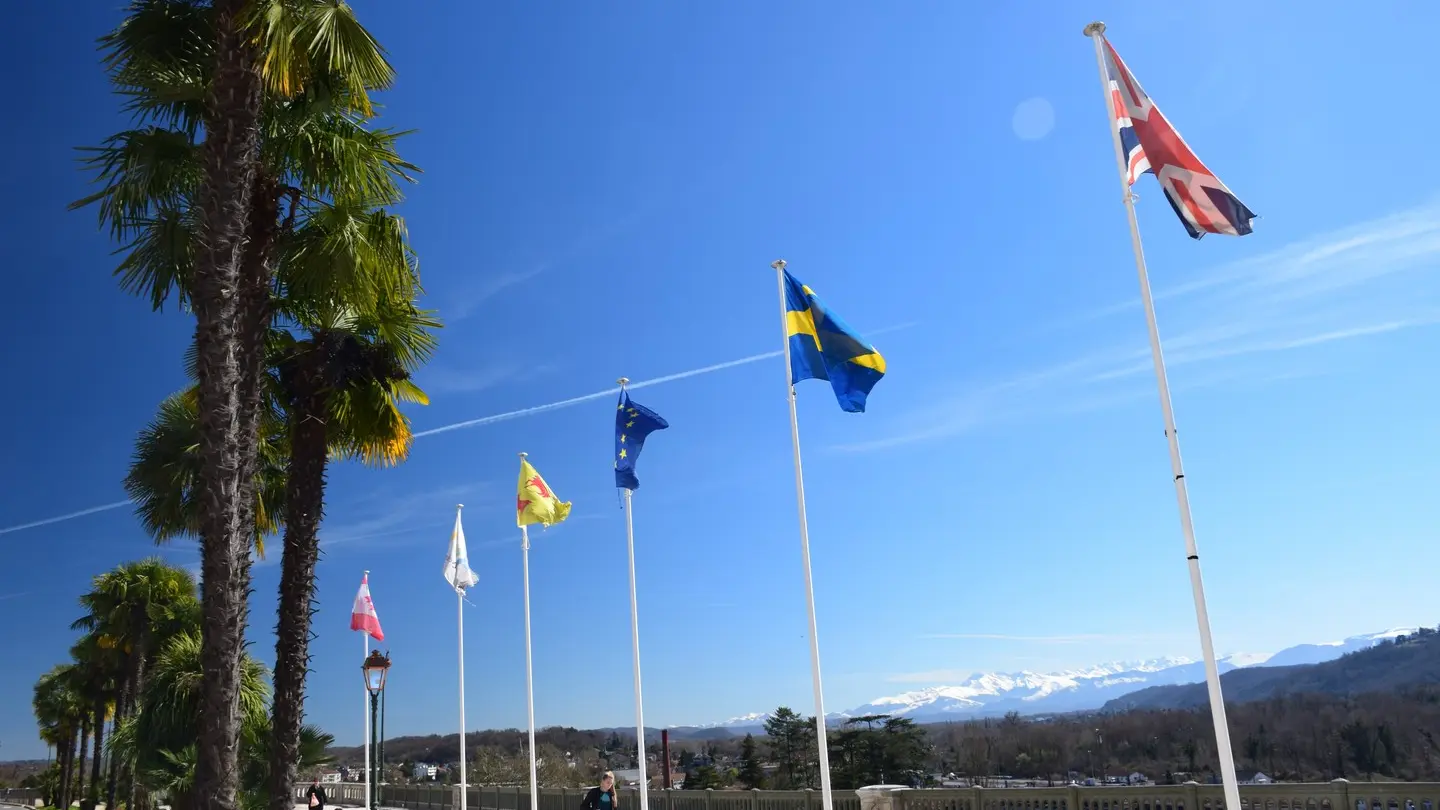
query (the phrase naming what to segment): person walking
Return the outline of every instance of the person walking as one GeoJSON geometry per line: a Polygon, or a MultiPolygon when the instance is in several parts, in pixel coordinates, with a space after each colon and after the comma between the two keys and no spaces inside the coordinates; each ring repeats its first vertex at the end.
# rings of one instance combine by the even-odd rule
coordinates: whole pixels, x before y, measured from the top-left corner
{"type": "Polygon", "coordinates": [[[311,810],[324,810],[326,799],[326,795],[323,788],[319,784],[318,780],[314,780],[308,790],[307,802],[311,810]]]}
{"type": "Polygon", "coordinates": [[[618,810],[618,797],[615,785],[615,777],[613,772],[606,771],[602,776],[599,786],[591,788],[587,793],[582,801],[581,810],[618,810]]]}

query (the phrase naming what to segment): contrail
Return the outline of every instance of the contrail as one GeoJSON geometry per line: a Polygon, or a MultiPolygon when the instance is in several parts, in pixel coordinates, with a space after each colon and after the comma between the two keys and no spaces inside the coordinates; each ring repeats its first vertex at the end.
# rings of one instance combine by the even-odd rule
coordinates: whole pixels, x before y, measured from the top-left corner
{"type": "MultiPolygon", "coordinates": [[[[617,386],[599,391],[550,403],[450,424],[413,433],[415,439],[466,428],[477,427],[568,407],[619,394],[617,386]]],[[[776,350],[629,384],[630,389],[638,389],[715,372],[782,356],[784,350],[776,350]]],[[[0,528],[0,535],[58,523],[100,512],[131,506],[132,502],[127,500],[108,504],[10,527],[0,528]]],[[[916,326],[916,322],[908,322],[873,331],[868,334],[877,335],[901,330],[916,326]]]]}
{"type": "Polygon", "coordinates": [[[127,500],[94,507],[62,515],[5,528],[0,528],[0,535],[48,525],[73,519],[96,513],[120,508],[132,505],[131,501],[127,500]]]}
{"type": "MultiPolygon", "coordinates": [[[[413,433],[413,437],[419,438],[461,429],[481,426],[567,407],[618,394],[618,387],[612,387],[601,391],[532,407],[455,423],[413,433]]],[[[783,351],[773,351],[629,384],[631,389],[641,388],[701,375],[780,356],[783,351]]],[[[78,511],[0,529],[0,535],[36,528],[132,505],[128,500],[93,507],[78,511]]]]}
{"type": "MultiPolygon", "coordinates": [[[[618,395],[618,386],[596,392],[555,402],[455,423],[414,433],[415,439],[455,430],[485,425],[572,406],[594,400],[618,395]]],[[[629,388],[633,389],[646,387],[709,373],[780,356],[783,351],[773,351],[643,381],[630,383],[629,388]]]]}

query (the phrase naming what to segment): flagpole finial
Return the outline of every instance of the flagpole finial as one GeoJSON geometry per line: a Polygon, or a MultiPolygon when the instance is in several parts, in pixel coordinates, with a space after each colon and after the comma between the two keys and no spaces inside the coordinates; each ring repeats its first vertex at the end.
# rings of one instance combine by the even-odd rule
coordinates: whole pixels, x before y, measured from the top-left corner
{"type": "Polygon", "coordinates": [[[1084,35],[1088,37],[1100,36],[1104,34],[1106,27],[1105,23],[1101,21],[1095,21],[1086,25],[1083,31],[1084,35]]]}
{"type": "Polygon", "coordinates": [[[787,262],[783,259],[778,259],[771,263],[771,267],[777,270],[783,270],[787,266],[787,262]]]}
{"type": "Polygon", "coordinates": [[[464,505],[462,504],[457,504],[457,509],[463,509],[464,505]]]}
{"type": "Polygon", "coordinates": [[[529,453],[523,452],[519,452],[518,456],[523,459],[527,457],[529,453]]]}
{"type": "Polygon", "coordinates": [[[623,388],[627,386],[630,381],[628,377],[623,377],[623,376],[617,379],[617,384],[623,388]]]}

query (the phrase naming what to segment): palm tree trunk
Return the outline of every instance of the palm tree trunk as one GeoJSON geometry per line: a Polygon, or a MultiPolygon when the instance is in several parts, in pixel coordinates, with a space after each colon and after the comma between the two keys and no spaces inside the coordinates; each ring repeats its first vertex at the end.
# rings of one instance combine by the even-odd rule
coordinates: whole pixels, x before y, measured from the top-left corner
{"type": "Polygon", "coordinates": [[[85,773],[90,734],[89,722],[87,718],[81,726],[80,739],[78,750],[79,762],[75,773],[76,781],[74,793],[74,798],[82,802],[82,806],[85,793],[85,773]]]}
{"type": "Polygon", "coordinates": [[[82,802],[82,806],[94,810],[100,799],[100,781],[103,765],[103,742],[105,735],[107,701],[102,698],[96,702],[94,709],[94,717],[92,724],[94,728],[93,737],[93,751],[91,768],[90,785],[87,802],[82,802]]]}
{"type": "Polygon", "coordinates": [[[202,558],[202,709],[205,720],[199,732],[195,792],[205,806],[217,810],[235,810],[239,780],[240,682],[246,620],[252,527],[245,523],[254,484],[246,474],[246,431],[241,411],[242,350],[240,267],[258,157],[260,88],[254,45],[244,27],[247,0],[217,0],[212,4],[216,34],[216,64],[205,116],[204,178],[198,200],[200,216],[193,284],[200,421],[199,529],[202,558]]]}
{"type": "Polygon", "coordinates": [[[63,809],[69,807],[72,794],[74,756],[76,750],[78,730],[71,730],[66,737],[65,747],[60,756],[61,762],[61,770],[59,784],[57,788],[58,795],[56,801],[56,807],[63,809]]]}
{"type": "MultiPolygon", "coordinates": [[[[130,714],[137,714],[144,695],[146,668],[146,661],[149,654],[150,636],[147,624],[142,624],[142,633],[136,642],[134,647],[135,659],[133,663],[130,714]]],[[[140,787],[134,771],[134,760],[124,762],[124,772],[127,788],[127,810],[137,810],[140,787]]],[[[107,804],[107,810],[111,810],[111,806],[107,804]]]]}
{"type": "Polygon", "coordinates": [[[303,365],[296,376],[289,422],[291,445],[287,474],[286,515],[276,638],[276,655],[269,776],[269,810],[293,810],[303,712],[304,686],[309,664],[308,645],[314,602],[314,576],[319,554],[318,529],[322,518],[328,447],[327,425],[328,395],[324,386],[324,372],[329,359],[322,343],[298,361],[303,365]]]}

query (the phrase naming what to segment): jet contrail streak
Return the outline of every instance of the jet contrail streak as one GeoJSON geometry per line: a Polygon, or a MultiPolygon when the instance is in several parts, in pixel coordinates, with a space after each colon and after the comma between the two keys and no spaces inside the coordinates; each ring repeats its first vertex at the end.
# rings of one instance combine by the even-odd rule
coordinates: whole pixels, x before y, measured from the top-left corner
{"type": "MultiPolygon", "coordinates": [[[[414,433],[415,439],[459,429],[481,426],[567,407],[602,398],[618,395],[619,387],[612,387],[600,391],[555,402],[460,422],[414,433]]],[[[646,387],[709,373],[780,356],[783,351],[773,351],[638,382],[629,383],[629,388],[633,389],[646,387]]]]}
{"type": "MultiPolygon", "coordinates": [[[[618,395],[618,387],[613,387],[598,392],[509,412],[468,420],[414,433],[415,438],[425,437],[460,429],[476,427],[568,407],[597,399],[618,395]]],[[[773,351],[629,384],[631,389],[641,388],[701,375],[780,356],[783,352],[773,351]]],[[[0,529],[0,535],[36,528],[132,505],[128,500],[93,507],[78,511],[0,529]]]]}
{"type": "MultiPolygon", "coordinates": [[[[568,407],[599,399],[618,395],[618,387],[611,387],[603,390],[550,403],[450,424],[413,433],[415,439],[461,429],[482,426],[568,407]]],[[[776,350],[629,384],[629,388],[636,389],[689,378],[782,356],[784,351],[776,350]]],[[[5,528],[0,528],[0,535],[45,526],[131,505],[129,500],[94,507],[66,514],[5,528]]],[[[917,325],[914,321],[872,331],[872,336],[902,330],[917,325]]]]}
{"type": "Polygon", "coordinates": [[[104,511],[116,509],[132,505],[132,502],[127,500],[93,507],[66,514],[5,528],[0,528],[0,535],[48,525],[73,519],[104,511]]]}

